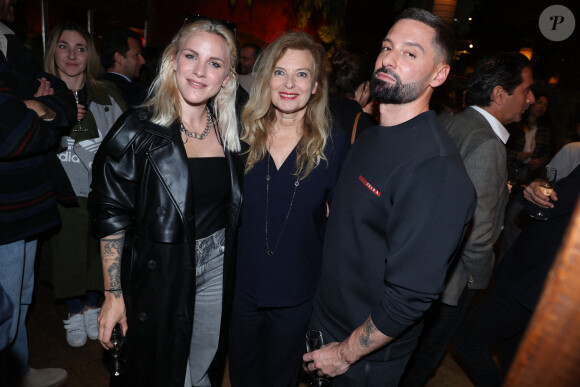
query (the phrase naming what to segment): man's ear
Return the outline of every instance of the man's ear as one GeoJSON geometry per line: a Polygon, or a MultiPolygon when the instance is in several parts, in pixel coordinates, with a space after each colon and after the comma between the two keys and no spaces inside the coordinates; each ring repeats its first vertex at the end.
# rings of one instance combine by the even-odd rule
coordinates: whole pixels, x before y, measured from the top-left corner
{"type": "Polygon", "coordinates": [[[434,77],[430,83],[431,87],[437,87],[443,84],[446,80],[450,71],[450,67],[448,64],[444,64],[442,63],[437,66],[434,77]]]}
{"type": "Polygon", "coordinates": [[[115,52],[114,55],[114,59],[116,64],[121,65],[124,63],[125,58],[121,53],[117,52],[115,52]]]}
{"type": "Polygon", "coordinates": [[[492,102],[500,106],[502,106],[504,102],[507,95],[508,95],[504,88],[502,86],[498,85],[493,89],[491,96],[491,98],[492,102]]]}

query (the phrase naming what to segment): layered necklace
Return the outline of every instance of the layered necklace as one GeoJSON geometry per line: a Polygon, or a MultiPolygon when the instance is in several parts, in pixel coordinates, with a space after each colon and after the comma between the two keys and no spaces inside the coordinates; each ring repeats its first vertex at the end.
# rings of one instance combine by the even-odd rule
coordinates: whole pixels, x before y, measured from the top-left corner
{"type": "Polygon", "coordinates": [[[293,204],[296,192],[299,185],[299,180],[298,175],[296,178],[293,191],[292,196],[285,219],[283,224],[279,235],[275,244],[274,248],[270,251],[269,242],[269,226],[268,228],[269,220],[269,193],[270,171],[270,165],[271,157],[268,152],[267,168],[266,181],[266,204],[265,227],[266,253],[270,256],[274,255],[276,251],[281,238],[286,226],[293,204]]]}
{"type": "Polygon", "coordinates": [[[184,143],[187,143],[189,138],[192,138],[200,140],[204,140],[208,135],[211,129],[212,123],[212,119],[209,107],[206,104],[207,117],[206,126],[204,130],[201,134],[187,130],[184,125],[182,121],[180,124],[180,131],[187,137],[184,143]]]}

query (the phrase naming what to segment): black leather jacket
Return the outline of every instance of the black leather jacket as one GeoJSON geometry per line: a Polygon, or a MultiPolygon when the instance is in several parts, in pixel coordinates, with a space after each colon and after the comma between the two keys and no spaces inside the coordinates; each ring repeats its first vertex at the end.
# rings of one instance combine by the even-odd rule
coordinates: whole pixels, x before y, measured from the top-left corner
{"type": "MultiPolygon", "coordinates": [[[[188,221],[188,215],[193,211],[193,189],[187,166],[187,157],[177,124],[166,127],[153,124],[143,109],[124,114],[116,123],[104,140],[94,160],[93,175],[89,205],[94,230],[100,239],[122,229],[126,230],[121,269],[123,291],[129,325],[124,352],[128,363],[126,379],[128,385],[151,386],[183,386],[191,338],[195,293],[195,223],[188,221]]],[[[222,319],[222,327],[227,327],[230,316],[234,269],[236,228],[242,199],[241,180],[243,176],[243,160],[226,150],[225,155],[229,166],[231,182],[231,194],[228,206],[224,263],[224,293],[222,319]]],[[[227,337],[227,329],[221,329],[220,350],[212,368],[217,375],[223,367],[223,350],[227,337]]]]}

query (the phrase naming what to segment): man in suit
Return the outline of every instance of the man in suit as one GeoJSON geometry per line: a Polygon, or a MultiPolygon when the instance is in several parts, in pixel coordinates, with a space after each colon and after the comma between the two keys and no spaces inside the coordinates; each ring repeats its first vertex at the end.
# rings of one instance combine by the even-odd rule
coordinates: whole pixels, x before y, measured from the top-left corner
{"type": "Polygon", "coordinates": [[[514,358],[520,341],[540,298],[544,283],[555,258],[575,208],[580,190],[580,169],[578,165],[568,176],[556,183],[555,188],[550,197],[543,195],[540,189],[538,181],[533,181],[525,189],[522,196],[528,201],[523,203],[528,213],[535,213],[541,208],[547,220],[533,221],[527,225],[500,262],[494,275],[494,282],[486,296],[465,318],[452,342],[456,352],[476,386],[500,386],[514,358]],[[489,350],[490,346],[498,346],[501,371],[494,360],[489,350]]]}
{"type": "Polygon", "coordinates": [[[493,246],[500,234],[509,194],[507,184],[506,150],[505,144],[510,136],[504,125],[521,120],[521,115],[535,100],[531,89],[533,78],[530,63],[526,57],[518,53],[498,52],[482,58],[477,65],[468,82],[466,97],[467,108],[444,123],[445,128],[454,140],[462,156],[465,166],[477,192],[478,202],[471,226],[454,267],[450,270],[445,288],[440,299],[426,316],[426,327],[421,337],[419,345],[407,367],[402,386],[423,386],[436,369],[448,343],[456,332],[476,291],[487,288],[495,261],[493,246]]]}
{"type": "Polygon", "coordinates": [[[6,336],[0,336],[0,345],[8,344],[2,355],[7,357],[6,364],[0,361],[0,385],[6,382],[24,386],[56,386],[67,380],[66,370],[56,368],[34,369],[28,365],[28,340],[25,322],[28,308],[31,303],[34,285],[34,267],[38,235],[58,225],[60,223],[54,186],[48,174],[47,153],[57,145],[63,130],[76,121],[77,108],[72,94],[62,81],[45,73],[37,74],[27,72],[34,67],[29,65],[21,42],[4,22],[14,23],[13,0],[0,0],[0,283],[5,293],[0,299],[1,320],[3,329],[9,326],[6,336]],[[8,305],[12,305],[12,309],[7,311],[8,305]]]}
{"type": "Polygon", "coordinates": [[[139,76],[141,67],[146,63],[142,55],[141,37],[132,31],[128,30],[112,30],[104,35],[100,47],[102,65],[107,71],[103,78],[114,83],[121,92],[124,99],[128,106],[133,107],[140,105],[144,100],[146,96],[146,90],[140,85],[132,81],[139,76]]]}

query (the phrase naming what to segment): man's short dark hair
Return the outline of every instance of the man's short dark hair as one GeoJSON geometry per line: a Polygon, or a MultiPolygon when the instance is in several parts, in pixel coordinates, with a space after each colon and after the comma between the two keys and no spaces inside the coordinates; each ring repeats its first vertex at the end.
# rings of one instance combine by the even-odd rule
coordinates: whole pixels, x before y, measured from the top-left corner
{"type": "Polygon", "coordinates": [[[454,54],[455,42],[453,32],[444,21],[442,18],[426,10],[415,8],[408,8],[398,15],[394,23],[402,19],[409,19],[418,21],[429,26],[435,30],[435,36],[433,40],[434,45],[438,50],[442,60],[446,64],[450,64],[454,54]]]}
{"type": "Polygon", "coordinates": [[[260,54],[262,50],[257,44],[251,43],[245,43],[242,47],[242,48],[246,48],[247,47],[252,48],[255,50],[254,57],[256,60],[260,54]]]}
{"type": "Polygon", "coordinates": [[[125,57],[129,51],[128,38],[135,38],[141,46],[141,39],[140,35],[130,30],[122,29],[112,30],[104,34],[101,43],[100,50],[101,62],[105,70],[114,65],[115,61],[114,54],[118,52],[125,57]]]}
{"type": "Polygon", "coordinates": [[[515,52],[496,52],[487,55],[478,62],[474,71],[469,78],[465,100],[467,105],[473,105],[485,107],[490,105],[493,90],[496,86],[500,86],[510,95],[523,82],[522,71],[526,68],[531,66],[530,62],[527,57],[522,54],[515,52]]]}

